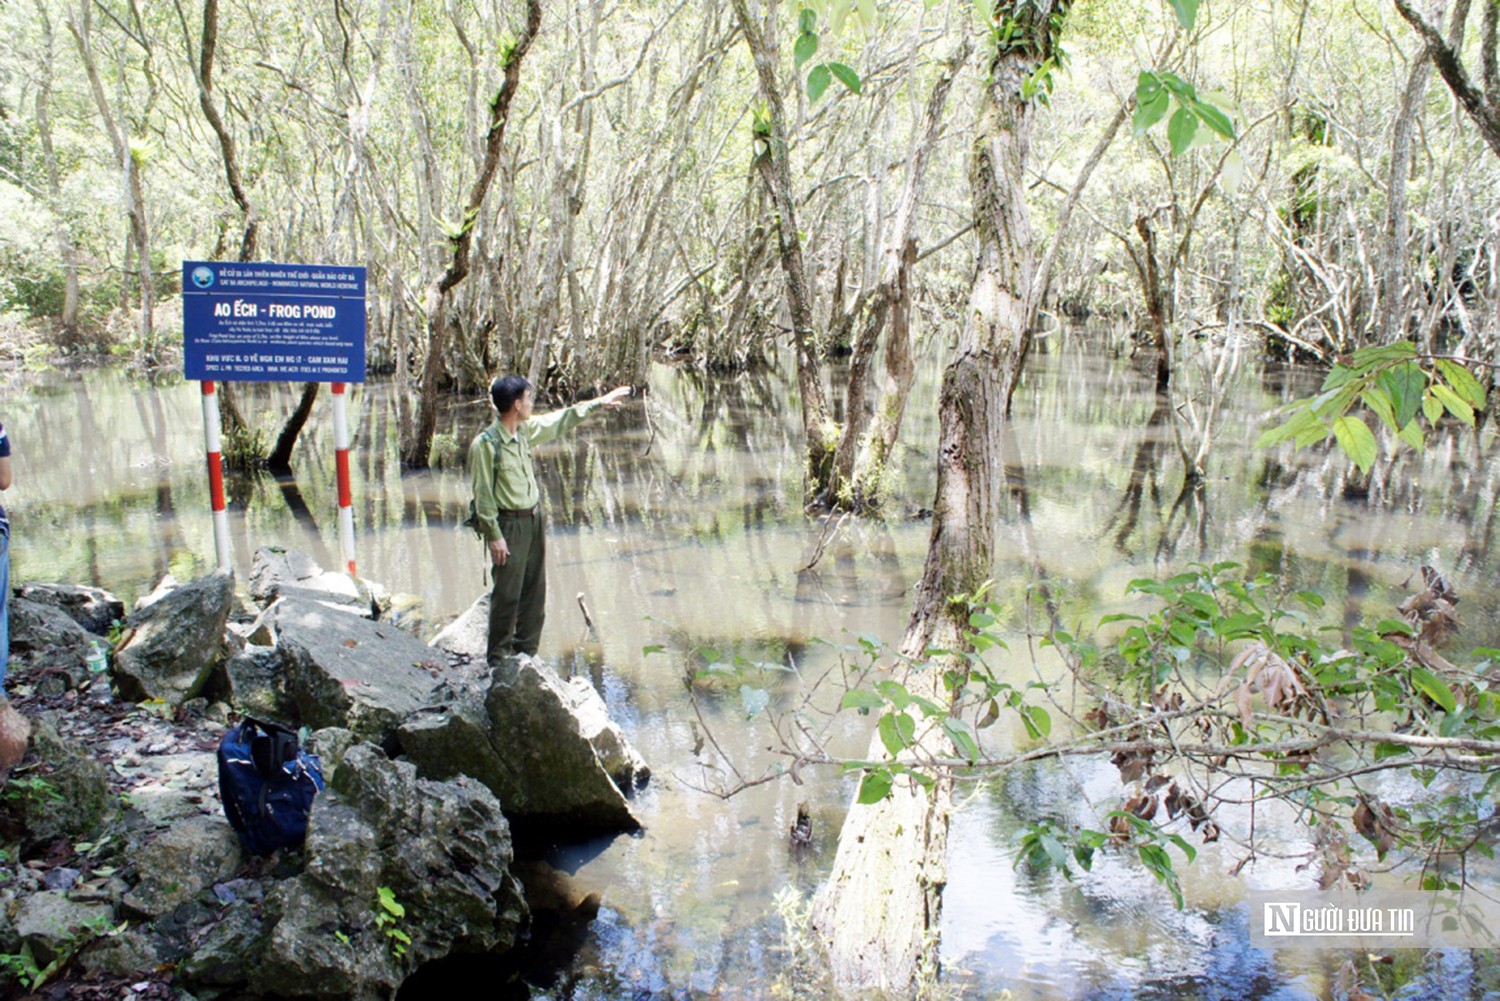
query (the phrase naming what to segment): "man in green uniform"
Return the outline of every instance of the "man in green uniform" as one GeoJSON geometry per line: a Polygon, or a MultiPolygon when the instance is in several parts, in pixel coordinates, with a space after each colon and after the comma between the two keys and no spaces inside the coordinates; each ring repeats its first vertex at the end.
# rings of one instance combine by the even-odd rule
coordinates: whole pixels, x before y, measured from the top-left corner
{"type": "Polygon", "coordinates": [[[478,526],[488,546],[493,564],[493,581],[490,604],[487,654],[492,666],[511,653],[537,654],[545,613],[545,572],[543,520],[539,505],[541,499],[531,456],[531,446],[553,440],[575,427],[599,407],[615,408],[631,391],[622,385],[603,396],[533,418],[533,391],[528,380],[514,375],[492,381],[489,394],[498,416],[470,445],[469,466],[478,526]]]}

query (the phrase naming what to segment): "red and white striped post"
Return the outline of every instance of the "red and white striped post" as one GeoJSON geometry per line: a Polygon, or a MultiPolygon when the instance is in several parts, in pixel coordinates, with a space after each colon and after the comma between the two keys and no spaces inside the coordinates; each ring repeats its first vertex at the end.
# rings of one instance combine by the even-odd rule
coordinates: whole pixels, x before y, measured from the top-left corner
{"type": "Polygon", "coordinates": [[[349,575],[357,577],[355,555],[349,461],[349,437],[347,413],[346,384],[335,381],[332,385],[338,506],[338,527],[341,549],[349,575]]]}
{"type": "Polygon", "coordinates": [[[219,569],[226,572],[231,570],[231,560],[221,454],[221,428],[215,383],[209,380],[202,382],[202,402],[215,546],[219,569]]]}

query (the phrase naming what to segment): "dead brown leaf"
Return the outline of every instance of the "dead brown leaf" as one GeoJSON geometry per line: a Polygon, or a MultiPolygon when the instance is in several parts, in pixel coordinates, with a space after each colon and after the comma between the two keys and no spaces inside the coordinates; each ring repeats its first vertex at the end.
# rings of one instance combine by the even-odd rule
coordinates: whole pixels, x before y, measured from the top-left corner
{"type": "Polygon", "coordinates": [[[1457,633],[1461,624],[1456,608],[1459,601],[1458,595],[1437,570],[1427,564],[1420,568],[1426,586],[1424,590],[1410,596],[1400,603],[1397,610],[1416,630],[1418,641],[1436,649],[1446,646],[1457,633]]]}
{"type": "Polygon", "coordinates": [[[1158,806],[1156,797],[1144,794],[1137,794],[1126,801],[1123,808],[1128,812],[1144,820],[1149,820],[1153,819],[1157,811],[1158,806]]]}
{"type": "Polygon", "coordinates": [[[1129,784],[1140,780],[1151,768],[1154,752],[1150,750],[1139,752],[1131,752],[1117,751],[1111,758],[1111,763],[1115,765],[1120,773],[1122,783],[1129,784]]]}
{"type": "Polygon", "coordinates": [[[1185,702],[1180,692],[1169,692],[1168,686],[1164,685],[1152,693],[1151,702],[1158,711],[1165,712],[1180,710],[1185,702]]]}
{"type": "Polygon", "coordinates": [[[1352,814],[1351,819],[1356,830],[1376,847],[1378,857],[1382,859],[1394,844],[1396,820],[1390,806],[1362,795],[1352,814]]]}
{"type": "Polygon", "coordinates": [[[1244,727],[1248,730],[1252,725],[1252,696],[1256,691],[1262,694],[1270,708],[1295,713],[1300,701],[1308,701],[1309,697],[1294,665],[1286,660],[1261,641],[1248,646],[1233,659],[1220,687],[1219,695],[1227,688],[1236,672],[1244,668],[1244,679],[1235,691],[1234,698],[1244,727]]]}

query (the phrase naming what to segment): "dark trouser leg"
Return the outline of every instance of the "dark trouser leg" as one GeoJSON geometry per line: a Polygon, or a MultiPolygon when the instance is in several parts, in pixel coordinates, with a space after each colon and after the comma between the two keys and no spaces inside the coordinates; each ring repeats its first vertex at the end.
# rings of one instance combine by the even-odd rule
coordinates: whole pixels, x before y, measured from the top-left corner
{"type": "Polygon", "coordinates": [[[542,515],[538,512],[531,520],[533,533],[525,566],[525,573],[517,615],[514,645],[517,652],[536,656],[545,618],[546,594],[545,563],[545,535],[542,515]]]}
{"type": "Polygon", "coordinates": [[[499,524],[509,548],[509,556],[505,565],[491,565],[493,582],[491,590],[487,656],[492,664],[516,652],[525,652],[517,644],[517,623],[522,604],[523,590],[534,541],[538,536],[534,517],[516,518],[500,517],[499,524]]]}

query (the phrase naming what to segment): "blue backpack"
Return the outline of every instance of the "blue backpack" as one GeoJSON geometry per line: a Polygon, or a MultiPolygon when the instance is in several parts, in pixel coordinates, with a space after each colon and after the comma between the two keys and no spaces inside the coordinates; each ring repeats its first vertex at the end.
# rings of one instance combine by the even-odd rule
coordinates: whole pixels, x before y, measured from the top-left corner
{"type": "Polygon", "coordinates": [[[319,759],[299,748],[296,732],[281,725],[247,717],[223,736],[217,753],[220,794],[226,816],[248,850],[261,856],[282,848],[300,847],[305,837],[312,801],[325,784],[319,759]]]}

